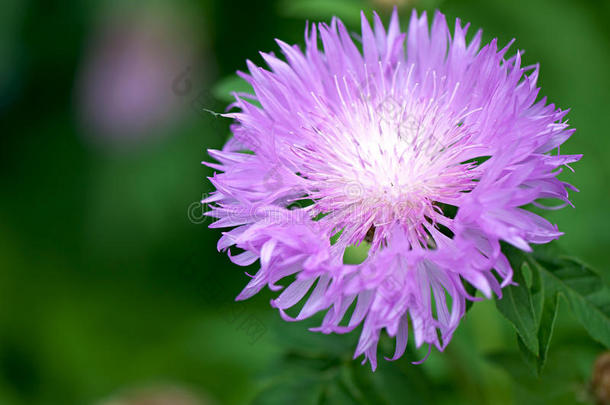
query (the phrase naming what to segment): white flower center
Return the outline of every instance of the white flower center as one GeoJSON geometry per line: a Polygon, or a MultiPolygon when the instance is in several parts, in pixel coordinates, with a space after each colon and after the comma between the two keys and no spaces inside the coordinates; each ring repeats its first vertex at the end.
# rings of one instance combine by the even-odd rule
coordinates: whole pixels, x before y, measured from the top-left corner
{"type": "Polygon", "coordinates": [[[315,169],[304,175],[312,184],[310,196],[317,202],[311,210],[316,214],[327,214],[323,219],[334,231],[343,231],[337,242],[339,249],[366,239],[372,241],[373,249],[383,245],[386,230],[392,225],[401,224],[411,236],[412,243],[418,241],[425,244],[428,238],[425,227],[443,214],[438,205],[472,188],[473,165],[465,164],[464,152],[468,131],[462,123],[463,115],[450,110],[448,101],[394,95],[390,94],[382,97],[367,97],[327,112],[333,118],[315,128],[318,137],[315,149],[309,150],[310,164],[315,169]]]}

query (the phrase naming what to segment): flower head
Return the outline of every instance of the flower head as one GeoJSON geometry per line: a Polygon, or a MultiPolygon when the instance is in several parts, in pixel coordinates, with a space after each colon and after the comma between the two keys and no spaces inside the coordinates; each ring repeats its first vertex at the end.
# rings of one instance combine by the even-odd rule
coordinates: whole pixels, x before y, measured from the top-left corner
{"type": "Polygon", "coordinates": [[[355,42],[340,20],[307,26],[304,51],[278,40],[286,61],[268,53],[260,53],[270,69],[259,68],[248,60],[249,73],[239,73],[252,85],[255,94],[236,94],[235,111],[225,115],[234,119],[233,136],[222,149],[209,152],[219,163],[206,163],[219,172],[210,179],[217,191],[205,202],[213,203],[209,215],[219,219],[211,227],[231,227],[217,243],[237,265],[249,265],[260,259],[260,268],[237,299],[246,299],[265,287],[282,292],[272,303],[286,320],[299,320],[326,311],[318,331],[344,333],[363,325],[355,357],[362,355],[376,368],[377,344],[382,329],[397,340],[393,360],[404,354],[410,324],[417,348],[426,342],[444,350],[464,313],[466,299],[475,299],[464,290],[466,281],[489,298],[511,282],[512,268],[499,247],[502,240],[528,252],[532,244],[546,243],[561,236],[556,226],[522,207],[543,198],[554,198],[569,204],[567,189],[572,187],[556,178],[562,167],[581,156],[559,154],[559,147],[573,132],[563,120],[567,113],[537,97],[538,65],[522,67],[520,53],[506,57],[510,44],[499,50],[495,39],[481,48],[481,30],[467,43],[465,26],[458,20],[452,36],[443,15],[437,12],[429,30],[426,14],[413,13],[407,33],[401,32],[396,9],[387,30],[375,13],[373,30],[362,14],[362,34],[355,42]],[[344,264],[346,247],[369,243],[368,257],[360,264],[344,264]],[[292,317],[285,312],[302,301],[300,312],[292,317]],[[231,256],[231,247],[242,250],[231,256]]]}

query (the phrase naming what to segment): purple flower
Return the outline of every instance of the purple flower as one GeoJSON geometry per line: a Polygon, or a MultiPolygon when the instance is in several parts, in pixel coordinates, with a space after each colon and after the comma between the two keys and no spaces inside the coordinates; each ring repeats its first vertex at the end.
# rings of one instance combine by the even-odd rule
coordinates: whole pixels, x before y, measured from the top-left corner
{"type": "Polygon", "coordinates": [[[386,32],[376,13],[373,30],[362,14],[362,35],[355,43],[341,21],[309,26],[305,33],[305,51],[277,40],[286,60],[261,52],[270,69],[261,68],[248,61],[249,74],[239,74],[253,86],[255,94],[236,94],[235,111],[225,115],[234,119],[233,136],[221,151],[212,149],[209,154],[220,163],[205,163],[220,172],[209,178],[217,190],[206,202],[212,204],[208,215],[219,219],[210,227],[229,228],[218,242],[218,250],[227,250],[232,261],[244,267],[260,259],[260,268],[237,299],[243,301],[266,286],[282,293],[271,303],[286,320],[301,320],[325,310],[325,318],[315,331],[345,333],[363,324],[355,358],[363,354],[376,368],[378,339],[383,328],[397,342],[392,360],[403,356],[410,323],[417,348],[426,343],[444,350],[465,311],[465,301],[476,299],[465,291],[465,281],[490,298],[512,282],[512,268],[499,246],[502,240],[528,252],[531,244],[544,244],[562,235],[555,225],[522,207],[543,198],[557,199],[568,205],[568,184],[556,179],[561,167],[579,159],[581,155],[561,155],[558,147],[574,133],[563,120],[567,112],[537,97],[538,65],[521,67],[521,53],[506,57],[510,44],[500,50],[495,39],[481,48],[481,30],[467,43],[467,28],[458,19],[452,36],[443,14],[436,12],[430,31],[425,13],[412,15],[407,34],[400,31],[396,9],[386,32]],[[369,243],[368,257],[360,264],[345,264],[343,258],[347,246],[369,243]],[[301,311],[290,316],[285,311],[302,302],[301,311]]]}

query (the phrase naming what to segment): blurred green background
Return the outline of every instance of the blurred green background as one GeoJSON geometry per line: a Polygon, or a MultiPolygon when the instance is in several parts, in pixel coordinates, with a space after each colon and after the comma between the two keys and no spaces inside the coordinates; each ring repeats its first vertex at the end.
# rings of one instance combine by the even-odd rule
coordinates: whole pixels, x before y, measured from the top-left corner
{"type": "MultiPolygon", "coordinates": [[[[244,69],[246,58],[262,64],[258,51],[277,51],[273,38],[301,44],[306,20],[317,21],[339,15],[353,31],[359,31],[359,10],[378,10],[387,22],[392,1],[349,0],[220,1],[190,0],[53,2],[4,0],[0,17],[0,110],[2,126],[0,209],[0,404],[282,404],[287,403],[478,404],[595,403],[590,387],[593,361],[604,349],[589,338],[563,304],[546,368],[540,380],[530,375],[519,356],[514,332],[490,302],[477,303],[464,319],[445,353],[434,352],[422,366],[409,364],[426,354],[411,347],[401,361],[381,364],[376,373],[350,359],[358,336],[320,336],[306,331],[317,321],[285,324],[268,304],[272,295],[267,291],[242,304],[232,302],[249,278],[216,249],[219,230],[208,230],[197,201],[212,188],[205,178],[212,173],[199,163],[208,159],[206,148],[219,148],[227,138],[229,122],[202,110],[223,111],[235,70],[244,69]],[[143,402],[156,396],[167,402],[143,402]]],[[[568,117],[577,131],[561,151],[585,155],[564,178],[581,189],[571,198],[576,207],[544,214],[565,232],[560,242],[567,250],[610,276],[610,135],[610,2],[554,0],[398,0],[404,30],[412,7],[445,12],[452,27],[455,16],[484,29],[485,41],[497,36],[502,44],[515,37],[527,64],[541,62],[541,92],[561,108],[573,108],[568,117]]],[[[390,354],[392,342],[382,339],[380,350],[390,354]]]]}

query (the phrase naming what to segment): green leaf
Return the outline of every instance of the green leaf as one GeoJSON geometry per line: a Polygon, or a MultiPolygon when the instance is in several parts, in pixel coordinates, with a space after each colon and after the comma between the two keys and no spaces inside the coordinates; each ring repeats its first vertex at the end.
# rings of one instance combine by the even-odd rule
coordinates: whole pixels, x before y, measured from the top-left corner
{"type": "Polygon", "coordinates": [[[539,350],[539,355],[536,367],[536,374],[539,375],[547,359],[548,351],[554,328],[559,306],[559,296],[547,290],[546,295],[543,301],[542,313],[540,319],[538,332],[539,350]]]}
{"type": "MultiPolygon", "coordinates": [[[[529,268],[528,264],[523,262],[519,263],[515,255],[507,255],[515,271],[513,279],[518,285],[512,285],[504,289],[502,299],[496,301],[496,305],[500,312],[511,322],[526,348],[538,357],[539,352],[538,329],[540,311],[537,311],[539,304],[541,293],[534,295],[532,289],[528,288],[524,274],[529,268]]],[[[537,288],[540,289],[539,282],[537,288]]]]}
{"type": "Polygon", "coordinates": [[[610,289],[599,274],[594,270],[577,259],[568,256],[563,253],[555,246],[546,246],[536,250],[533,257],[538,262],[545,288],[550,291],[561,295],[566,300],[575,316],[587,331],[591,337],[606,346],[610,348],[610,289]]]}
{"type": "Polygon", "coordinates": [[[539,358],[531,352],[525,344],[522,338],[517,334],[517,342],[520,354],[522,359],[526,364],[528,366],[528,370],[537,377],[539,376],[540,365],[539,358]]]}
{"type": "Polygon", "coordinates": [[[506,288],[502,299],[496,301],[497,308],[511,323],[517,332],[519,347],[527,364],[530,365],[535,374],[539,375],[546,361],[559,305],[559,297],[564,297],[576,317],[592,337],[606,346],[610,347],[610,290],[598,273],[578,260],[565,255],[555,244],[539,246],[531,253],[523,252],[507,245],[502,248],[515,270],[514,281],[519,285],[506,288]]]}

